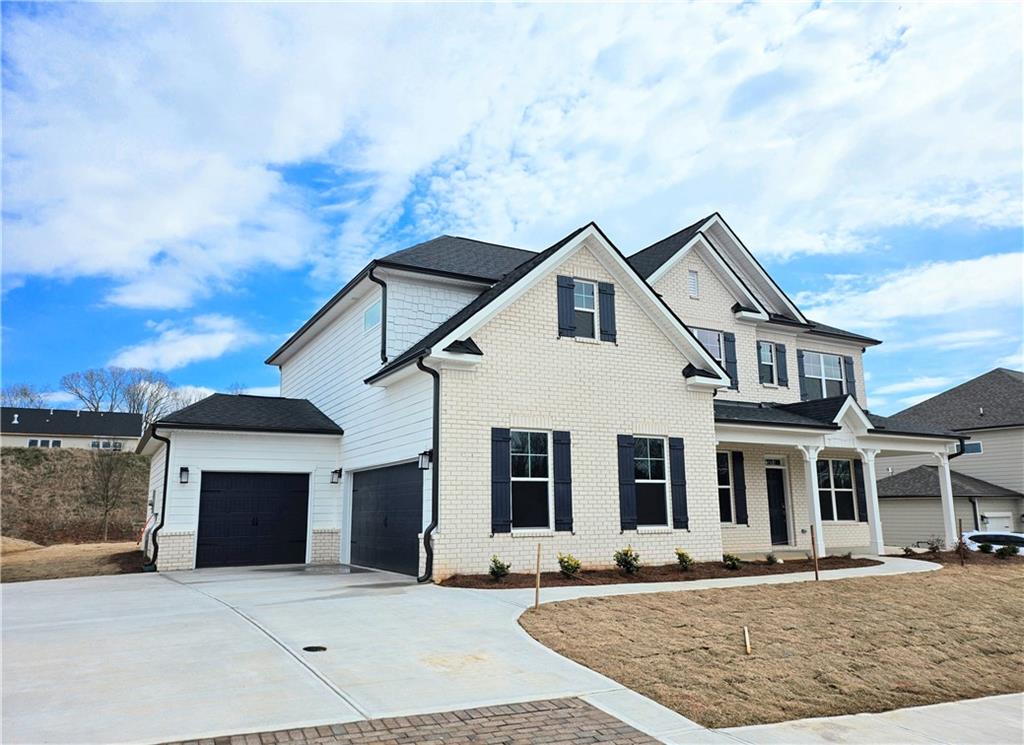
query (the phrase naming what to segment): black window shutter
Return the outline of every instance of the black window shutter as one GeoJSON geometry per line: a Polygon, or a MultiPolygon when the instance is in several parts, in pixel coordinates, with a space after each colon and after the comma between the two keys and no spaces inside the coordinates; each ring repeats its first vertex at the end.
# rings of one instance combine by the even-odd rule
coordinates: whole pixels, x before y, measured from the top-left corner
{"type": "Polygon", "coordinates": [[[723,332],[724,360],[726,371],[730,379],[730,389],[738,389],[737,363],[736,352],[735,335],[730,332],[723,332]]]}
{"type": "Polygon", "coordinates": [[[864,479],[863,463],[859,460],[853,462],[855,480],[856,498],[857,502],[858,520],[861,522],[868,522],[866,491],[864,479]]]}
{"type": "Polygon", "coordinates": [[[557,276],[557,297],[558,331],[559,336],[575,337],[574,285],[573,277],[557,276]]]}
{"type": "Polygon", "coordinates": [[[510,429],[492,428],[491,468],[492,472],[491,483],[491,533],[507,533],[511,531],[511,493],[510,470],[510,429]]]}
{"type": "Polygon", "coordinates": [[[615,292],[614,285],[610,283],[598,283],[599,293],[600,337],[601,341],[616,342],[615,292]]]}
{"type": "Polygon", "coordinates": [[[732,461],[734,488],[735,512],[735,522],[738,524],[749,524],[747,508],[744,462],[744,457],[742,452],[738,451],[731,452],[732,461]]]}
{"type": "Polygon", "coordinates": [[[804,351],[797,349],[797,360],[798,372],[800,395],[801,401],[807,401],[809,398],[805,373],[804,360],[804,351]]]}
{"type": "Polygon", "coordinates": [[[847,389],[847,393],[857,398],[856,379],[855,375],[854,362],[852,356],[843,356],[847,389]]]}
{"type": "Polygon", "coordinates": [[[669,438],[669,463],[671,482],[671,498],[673,518],[673,529],[688,529],[687,488],[686,484],[684,440],[680,438],[669,438]]]}
{"type": "Polygon", "coordinates": [[[637,525],[634,462],[634,439],[632,435],[617,435],[618,449],[620,526],[623,531],[636,529],[637,525]]]}
{"type": "Polygon", "coordinates": [[[777,381],[779,386],[788,387],[789,382],[788,377],[787,361],[786,348],[784,344],[775,344],[775,353],[777,372],[777,381]]]}
{"type": "Polygon", "coordinates": [[[571,454],[571,440],[569,432],[561,431],[554,431],[552,437],[553,441],[554,471],[554,522],[556,531],[573,531],[572,501],[571,454]]]}

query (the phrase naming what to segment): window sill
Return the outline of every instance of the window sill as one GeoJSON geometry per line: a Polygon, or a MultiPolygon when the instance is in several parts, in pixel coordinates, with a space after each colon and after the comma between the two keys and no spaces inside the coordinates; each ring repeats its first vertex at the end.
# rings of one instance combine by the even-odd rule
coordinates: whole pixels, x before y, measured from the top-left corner
{"type": "Polygon", "coordinates": [[[534,537],[553,536],[555,532],[553,529],[547,528],[525,528],[523,529],[514,529],[510,532],[512,537],[534,537]]]}
{"type": "Polygon", "coordinates": [[[822,526],[831,525],[864,525],[866,526],[870,523],[860,521],[855,519],[842,519],[838,520],[834,519],[822,519],[822,526]]]}
{"type": "Polygon", "coordinates": [[[775,389],[779,388],[780,386],[776,384],[772,383],[761,383],[760,385],[764,388],[775,389]]]}
{"type": "Polygon", "coordinates": [[[672,533],[674,529],[670,526],[664,525],[653,525],[649,526],[637,526],[636,531],[639,534],[649,534],[668,533],[672,533]]]}
{"type": "Polygon", "coordinates": [[[596,338],[590,337],[586,337],[577,336],[573,337],[576,342],[590,344],[599,344],[600,340],[596,338]]]}
{"type": "Polygon", "coordinates": [[[730,522],[721,522],[720,525],[722,529],[750,528],[749,524],[744,523],[742,524],[730,522]]]}

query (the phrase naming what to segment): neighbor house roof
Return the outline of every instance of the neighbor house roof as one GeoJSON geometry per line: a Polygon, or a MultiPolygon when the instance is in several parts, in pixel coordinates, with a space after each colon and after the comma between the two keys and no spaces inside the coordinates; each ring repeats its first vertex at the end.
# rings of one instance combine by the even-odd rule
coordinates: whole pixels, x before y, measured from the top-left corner
{"type": "Polygon", "coordinates": [[[134,413],[83,411],[41,408],[4,407],[0,409],[0,430],[5,434],[33,434],[46,435],[122,437],[139,437],[142,433],[142,415],[134,413]]]}
{"type": "Polygon", "coordinates": [[[997,368],[893,415],[893,420],[921,425],[937,426],[955,431],[1001,427],[1024,426],[1024,373],[1004,368],[997,368]]]}
{"type": "Polygon", "coordinates": [[[137,450],[141,452],[155,428],[246,431],[342,435],[344,430],[308,400],[287,398],[215,393],[200,401],[159,419],[149,427],[137,450]]]}
{"type": "MultiPolygon", "coordinates": [[[[940,490],[938,470],[936,466],[924,465],[877,480],[879,498],[912,497],[940,497],[940,490]]],[[[951,470],[950,472],[953,495],[957,497],[1021,497],[1021,494],[994,484],[951,470]]]]}

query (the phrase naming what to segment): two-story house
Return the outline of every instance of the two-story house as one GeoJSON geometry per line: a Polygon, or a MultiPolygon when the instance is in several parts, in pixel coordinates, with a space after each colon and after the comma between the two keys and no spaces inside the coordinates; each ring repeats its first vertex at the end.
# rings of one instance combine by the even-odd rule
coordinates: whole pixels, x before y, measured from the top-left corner
{"type": "MultiPolygon", "coordinates": [[[[957,524],[965,531],[1019,531],[1024,529],[1024,372],[1002,368],[996,368],[893,415],[893,421],[909,422],[916,426],[948,430],[969,438],[952,458],[952,487],[957,524]]],[[[942,536],[943,522],[936,461],[926,455],[916,454],[879,459],[877,472],[882,520],[886,544],[897,546],[921,545],[942,536]]]]}
{"type": "MultiPolygon", "coordinates": [[[[820,553],[881,551],[882,535],[874,474],[877,455],[933,453],[948,493],[948,458],[959,439],[930,427],[896,427],[867,411],[861,355],[875,340],[811,321],[802,314],[717,213],[627,258],[593,222],[538,253],[446,235],[372,261],[266,360],[280,369],[282,399],[217,395],[158,421],[148,430],[139,450],[152,455],[152,526],[147,549],[159,569],[236,564],[331,561],[388,569],[426,578],[485,571],[492,554],[527,570],[540,542],[544,568],[555,568],[557,553],[572,553],[588,565],[609,565],[615,550],[631,544],[647,563],[669,563],[678,547],[700,560],[718,559],[724,551],[810,550],[812,530],[820,553]]],[[[954,540],[951,496],[949,502],[948,541],[954,540]]]]}

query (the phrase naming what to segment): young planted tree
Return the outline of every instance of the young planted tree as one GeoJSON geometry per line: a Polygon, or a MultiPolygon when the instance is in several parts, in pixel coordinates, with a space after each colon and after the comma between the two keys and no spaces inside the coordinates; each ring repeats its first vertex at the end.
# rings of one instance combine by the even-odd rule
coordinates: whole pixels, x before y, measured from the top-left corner
{"type": "Polygon", "coordinates": [[[102,541],[108,541],[110,517],[127,495],[128,474],[131,467],[131,455],[113,451],[93,450],[90,454],[89,468],[86,473],[83,488],[85,501],[96,509],[102,516],[102,541]]]}

